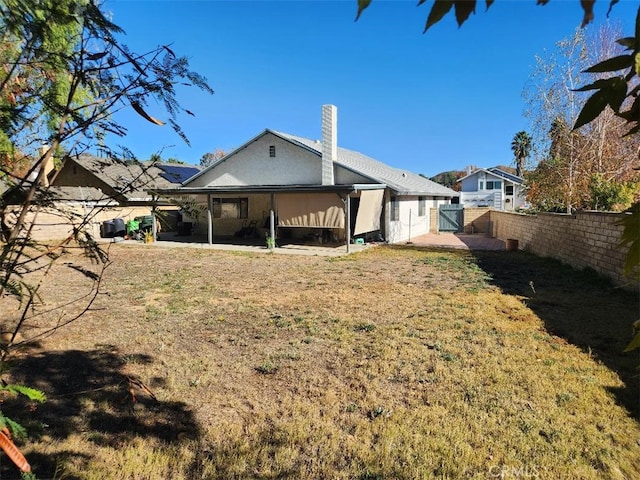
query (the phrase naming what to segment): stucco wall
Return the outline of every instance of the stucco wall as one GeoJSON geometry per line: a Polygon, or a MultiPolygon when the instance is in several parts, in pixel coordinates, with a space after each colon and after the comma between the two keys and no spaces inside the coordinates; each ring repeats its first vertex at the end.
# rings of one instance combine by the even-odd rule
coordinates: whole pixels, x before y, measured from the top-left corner
{"type": "Polygon", "coordinates": [[[267,134],[236,152],[228,159],[207,172],[189,184],[190,187],[209,186],[281,185],[292,184],[321,184],[321,161],[319,156],[301,148],[271,134],[267,134]],[[275,146],[276,157],[270,157],[270,146],[275,146]]]}
{"type": "Polygon", "coordinates": [[[629,284],[629,279],[622,275],[623,266],[627,251],[618,247],[622,232],[622,227],[615,224],[622,214],[603,212],[579,212],[573,215],[540,213],[536,215],[528,215],[505,212],[491,211],[490,215],[496,237],[502,240],[513,239],[518,240],[518,247],[543,257],[551,257],[577,268],[591,268],[620,285],[629,284]]]}
{"type": "Polygon", "coordinates": [[[334,184],[347,184],[368,183],[372,183],[371,179],[365,177],[361,175],[336,165],[334,165],[334,184]]]}
{"type": "MultiPolygon", "coordinates": [[[[74,224],[79,225],[83,218],[90,216],[90,220],[85,228],[96,239],[100,238],[100,225],[105,221],[121,217],[125,222],[138,216],[151,215],[151,207],[99,207],[93,208],[74,202],[63,203],[54,208],[45,208],[37,214],[32,234],[32,238],[37,241],[58,240],[68,237],[72,232],[73,226],[69,218],[73,218],[74,224]]],[[[27,217],[27,222],[32,222],[34,218],[32,214],[27,217]]]]}
{"type": "Polygon", "coordinates": [[[407,241],[414,237],[428,232],[430,223],[429,203],[432,199],[428,197],[424,216],[418,216],[419,206],[419,197],[414,196],[397,197],[399,204],[399,217],[397,221],[389,221],[390,226],[386,240],[390,243],[395,243],[407,241]]]}

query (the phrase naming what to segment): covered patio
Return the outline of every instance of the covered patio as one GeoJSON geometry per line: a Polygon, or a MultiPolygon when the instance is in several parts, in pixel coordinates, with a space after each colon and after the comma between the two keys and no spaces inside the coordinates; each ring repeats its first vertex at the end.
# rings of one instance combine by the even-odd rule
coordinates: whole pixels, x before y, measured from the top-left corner
{"type": "MultiPolygon", "coordinates": [[[[285,243],[290,251],[301,246],[317,246],[318,242],[328,248],[340,246],[349,254],[354,247],[352,240],[355,235],[379,230],[385,201],[384,184],[351,184],[347,185],[297,185],[275,186],[186,187],[156,190],[152,194],[167,198],[190,198],[195,203],[205,205],[204,214],[206,225],[203,233],[201,228],[193,234],[182,238],[175,236],[179,243],[232,244],[236,246],[282,248],[285,243]],[[229,199],[241,199],[244,195],[248,201],[261,198],[268,210],[267,219],[264,210],[258,215],[245,205],[246,210],[240,218],[245,219],[241,225],[236,217],[236,228],[244,228],[247,222],[257,231],[248,236],[233,234],[220,228],[222,201],[229,199]],[[307,241],[290,234],[294,230],[316,231],[317,242],[307,241]],[[339,232],[329,238],[324,237],[327,231],[339,232]]],[[[169,234],[161,234],[162,241],[169,234]]]]}

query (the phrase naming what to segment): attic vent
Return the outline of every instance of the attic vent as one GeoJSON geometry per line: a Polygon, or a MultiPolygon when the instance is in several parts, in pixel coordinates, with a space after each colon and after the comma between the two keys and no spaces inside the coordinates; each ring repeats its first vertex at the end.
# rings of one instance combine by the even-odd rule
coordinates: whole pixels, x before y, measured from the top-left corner
{"type": "Polygon", "coordinates": [[[269,148],[269,157],[274,158],[272,157],[276,157],[276,149],[275,145],[270,145],[269,148]]]}

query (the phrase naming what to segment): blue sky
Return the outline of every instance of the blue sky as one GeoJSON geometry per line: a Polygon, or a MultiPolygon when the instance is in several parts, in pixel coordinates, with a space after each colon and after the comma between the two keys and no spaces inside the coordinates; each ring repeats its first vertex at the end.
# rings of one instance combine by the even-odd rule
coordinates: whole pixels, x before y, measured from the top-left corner
{"type": "MultiPolygon", "coordinates": [[[[535,55],[553,48],[555,42],[570,36],[583,19],[579,0],[552,0],[545,6],[536,6],[536,0],[497,0],[487,12],[481,0],[477,12],[459,29],[452,14],[423,34],[423,28],[433,1],[418,7],[415,0],[375,0],[356,23],[357,0],[220,1],[216,0],[106,0],[104,8],[127,34],[122,41],[135,51],[144,51],[162,44],[170,44],[175,53],[189,57],[192,69],[205,76],[216,93],[212,96],[194,88],[180,91],[181,104],[197,115],[180,117],[180,123],[191,142],[190,148],[167,127],[155,127],[131,112],[117,117],[129,128],[128,138],[116,141],[127,146],[142,160],[161,150],[163,158],[174,157],[189,163],[198,163],[201,156],[219,147],[229,152],[268,128],[314,139],[320,138],[321,105],[332,103],[338,107],[338,146],[355,150],[393,166],[430,176],[472,164],[483,167],[512,163],[511,140],[517,131],[529,128],[521,94],[532,71],[535,55]]],[[[611,19],[622,23],[624,34],[630,36],[639,0],[622,0],[614,8],[611,19]]],[[[595,7],[596,21],[587,28],[594,29],[606,19],[609,0],[598,0],[595,7]]],[[[162,119],[161,111],[150,105],[149,113],[162,119]]]]}

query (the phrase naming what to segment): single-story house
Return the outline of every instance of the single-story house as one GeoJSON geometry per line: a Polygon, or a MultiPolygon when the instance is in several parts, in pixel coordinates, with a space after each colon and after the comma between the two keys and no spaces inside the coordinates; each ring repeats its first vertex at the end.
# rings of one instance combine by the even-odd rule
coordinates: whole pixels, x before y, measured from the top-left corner
{"type": "Polygon", "coordinates": [[[48,176],[51,186],[84,187],[93,187],[101,190],[105,196],[114,199],[121,205],[150,205],[155,201],[149,193],[149,189],[178,187],[185,180],[200,172],[200,166],[172,163],[125,161],[107,157],[99,157],[88,154],[65,157],[60,169],[51,171],[48,176]]]}
{"type": "MultiPolygon", "coordinates": [[[[33,207],[29,213],[28,221],[33,222],[32,237],[37,240],[65,239],[75,228],[81,228],[96,238],[101,235],[103,223],[119,217],[125,221],[139,217],[152,215],[155,209],[155,218],[159,219],[164,230],[175,230],[177,225],[178,206],[169,205],[148,193],[150,188],[177,187],[186,179],[199,171],[200,166],[176,164],[130,162],[84,154],[66,157],[59,169],[46,167],[47,176],[40,188],[33,207]],[[33,216],[37,209],[37,216],[33,216]]],[[[15,187],[2,193],[2,201],[6,206],[8,226],[21,207],[25,192],[15,187]]]]}
{"type": "Polygon", "coordinates": [[[430,208],[449,203],[458,193],[415,173],[392,167],[358,152],[337,147],[337,107],[325,104],[322,108],[322,140],[314,140],[267,129],[189,179],[176,189],[158,189],[157,193],[169,196],[191,196],[200,207],[199,214],[194,214],[195,231],[206,234],[210,243],[217,239],[249,232],[263,238],[275,231],[278,238],[316,239],[322,241],[350,242],[357,238],[384,240],[391,243],[407,241],[414,236],[429,232],[430,208]]]}
{"type": "Polygon", "coordinates": [[[486,169],[479,168],[458,180],[461,184],[460,195],[460,203],[467,207],[490,207],[502,211],[513,211],[526,205],[526,193],[523,185],[524,181],[522,178],[496,167],[486,169]]]}
{"type": "Polygon", "coordinates": [[[129,161],[86,154],[66,157],[60,169],[51,171],[48,177],[52,187],[75,187],[81,190],[90,187],[102,191],[102,198],[114,201],[117,207],[105,211],[96,217],[105,221],[109,218],[122,218],[126,221],[137,217],[151,215],[153,210],[158,214],[154,217],[159,219],[163,230],[178,230],[178,206],[165,203],[162,199],[149,193],[150,189],[163,188],[172,188],[180,186],[182,182],[200,171],[200,166],[173,163],[129,161]]]}

